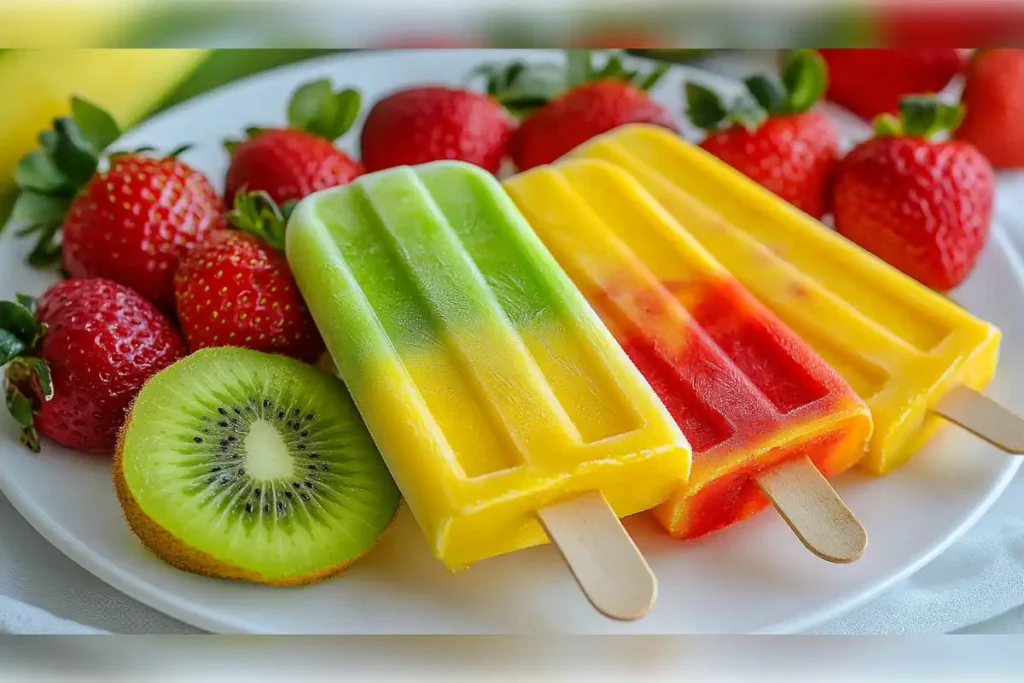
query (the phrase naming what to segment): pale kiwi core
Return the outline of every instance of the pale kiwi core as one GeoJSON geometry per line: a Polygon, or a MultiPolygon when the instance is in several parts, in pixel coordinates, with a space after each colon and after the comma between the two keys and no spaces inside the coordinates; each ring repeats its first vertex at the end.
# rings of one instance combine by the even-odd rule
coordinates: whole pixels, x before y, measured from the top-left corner
{"type": "Polygon", "coordinates": [[[252,423],[244,440],[245,469],[253,480],[267,482],[292,477],[294,470],[294,460],[285,442],[277,428],[267,420],[259,419],[252,423]]]}

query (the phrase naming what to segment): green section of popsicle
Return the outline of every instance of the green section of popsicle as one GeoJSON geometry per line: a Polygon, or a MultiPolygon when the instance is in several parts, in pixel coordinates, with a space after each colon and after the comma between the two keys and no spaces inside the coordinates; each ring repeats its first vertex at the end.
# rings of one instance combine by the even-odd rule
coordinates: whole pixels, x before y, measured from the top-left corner
{"type": "MultiPolygon", "coordinates": [[[[515,452],[531,443],[552,443],[579,438],[592,442],[636,427],[623,398],[622,368],[642,381],[617,344],[540,241],[495,177],[477,167],[460,162],[443,161],[412,167],[400,167],[363,176],[347,186],[327,190],[303,201],[294,211],[288,228],[287,253],[292,270],[336,365],[359,401],[359,387],[401,367],[406,388],[414,386],[426,409],[442,422],[455,420],[446,432],[450,441],[472,432],[500,436],[487,448],[505,452],[499,459],[509,467],[520,458],[515,452]]],[[[472,451],[469,442],[456,450],[472,451]]]]}
{"type": "MultiPolygon", "coordinates": [[[[558,268],[493,177],[475,167],[457,162],[437,162],[413,168],[397,168],[364,176],[349,185],[319,194],[295,214],[322,224],[327,232],[289,228],[289,261],[299,277],[311,281],[307,288],[340,297],[339,283],[367,314],[371,311],[392,345],[418,347],[434,344],[453,327],[472,323],[480,330],[491,327],[535,325],[552,316],[577,316],[585,303],[575,289],[547,273],[558,268]]],[[[365,348],[386,343],[384,339],[350,320],[338,322],[353,334],[365,336],[359,345],[365,348]]],[[[353,313],[335,306],[336,313],[344,318],[353,313]]]]}

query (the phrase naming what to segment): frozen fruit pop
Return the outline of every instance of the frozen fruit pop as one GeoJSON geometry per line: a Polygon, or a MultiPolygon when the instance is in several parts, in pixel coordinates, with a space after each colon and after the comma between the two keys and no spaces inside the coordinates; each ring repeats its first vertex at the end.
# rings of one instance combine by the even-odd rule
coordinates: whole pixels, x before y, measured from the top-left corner
{"type": "MultiPolygon", "coordinates": [[[[821,475],[832,476],[850,467],[861,458],[872,427],[868,408],[831,368],[752,297],[625,172],[603,161],[572,160],[522,173],[505,180],[505,188],[546,245],[666,404],[691,444],[694,453],[690,480],[654,511],[657,518],[676,538],[692,538],[723,528],[767,506],[769,496],[793,525],[791,499],[779,499],[792,494],[791,477],[834,493],[821,475]]],[[[804,535],[818,530],[795,527],[796,532],[818,553],[837,562],[856,559],[863,546],[853,548],[853,558],[804,535]]],[[[847,517],[854,536],[864,534],[855,518],[847,517]]]]}
{"type": "Polygon", "coordinates": [[[941,416],[957,422],[1008,451],[1018,453],[1024,449],[1024,422],[979,393],[996,371],[1000,338],[999,330],[835,233],[698,147],[652,126],[626,126],[593,140],[573,152],[574,157],[608,160],[629,172],[747,288],[834,367],[871,407],[875,426],[864,468],[876,474],[886,474],[906,462],[942,424],[941,416]]]}
{"type": "Polygon", "coordinates": [[[437,557],[451,569],[554,539],[578,578],[595,568],[573,565],[571,539],[559,536],[579,495],[580,513],[601,514],[593,524],[613,523],[642,563],[617,518],[648,509],[663,501],[689,475],[690,447],[661,402],[535,235],[492,175],[467,163],[445,161],[372,173],[344,186],[312,195],[297,206],[287,228],[287,255],[300,288],[332,356],[412,512],[437,557]]]}

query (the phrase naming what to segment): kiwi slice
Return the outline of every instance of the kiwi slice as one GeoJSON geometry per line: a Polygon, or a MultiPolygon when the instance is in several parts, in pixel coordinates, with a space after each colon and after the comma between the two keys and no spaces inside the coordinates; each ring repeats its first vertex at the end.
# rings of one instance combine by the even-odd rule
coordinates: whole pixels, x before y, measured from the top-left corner
{"type": "Polygon", "coordinates": [[[138,394],[120,437],[114,464],[114,484],[128,523],[145,545],[174,567],[203,575],[281,585],[309,583],[336,574],[369,551],[394,518],[400,494],[342,381],[294,359],[238,348],[202,349],[156,374],[138,394]]]}

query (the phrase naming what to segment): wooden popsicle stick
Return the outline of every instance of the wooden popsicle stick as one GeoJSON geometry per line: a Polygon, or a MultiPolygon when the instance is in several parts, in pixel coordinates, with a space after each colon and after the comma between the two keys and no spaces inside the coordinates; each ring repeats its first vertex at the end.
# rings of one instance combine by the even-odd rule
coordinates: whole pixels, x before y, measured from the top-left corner
{"type": "Polygon", "coordinates": [[[837,563],[850,563],[860,558],[867,547],[867,534],[864,527],[809,458],[805,456],[792,459],[756,477],[757,483],[803,544],[814,554],[827,561],[837,563]]]}
{"type": "Polygon", "coordinates": [[[587,598],[598,611],[610,618],[623,621],[638,620],[649,612],[657,597],[657,580],[643,556],[600,491],[594,491],[544,508],[537,513],[543,527],[560,552],[587,598]]]}
{"type": "Polygon", "coordinates": [[[952,390],[933,408],[933,412],[959,425],[970,432],[1008,453],[1016,455],[1024,454],[1024,419],[979,392],[962,385],[952,390]]]}

